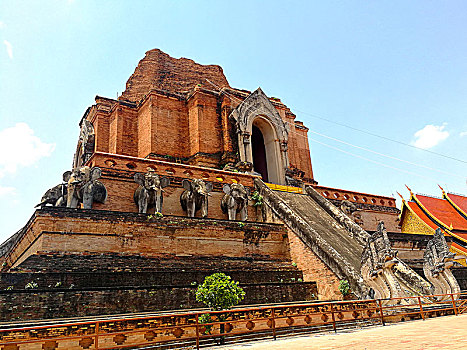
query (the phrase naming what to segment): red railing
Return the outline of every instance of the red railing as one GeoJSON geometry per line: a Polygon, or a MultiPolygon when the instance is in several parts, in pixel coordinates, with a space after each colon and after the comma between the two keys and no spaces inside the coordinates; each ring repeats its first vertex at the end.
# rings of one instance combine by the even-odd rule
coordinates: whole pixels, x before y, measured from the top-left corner
{"type": "Polygon", "coordinates": [[[78,349],[119,349],[164,344],[173,344],[196,345],[197,349],[213,340],[218,342],[227,341],[234,342],[243,336],[255,334],[259,337],[275,337],[294,331],[314,331],[335,330],[357,324],[384,324],[388,322],[398,322],[410,319],[423,319],[444,315],[458,315],[467,311],[467,291],[462,293],[377,300],[360,300],[276,305],[235,309],[223,311],[208,311],[211,319],[208,323],[200,323],[201,312],[177,313],[145,317],[134,317],[100,320],[83,322],[0,329],[0,350],[17,349],[46,349],[65,348],[69,350],[78,349]]]}

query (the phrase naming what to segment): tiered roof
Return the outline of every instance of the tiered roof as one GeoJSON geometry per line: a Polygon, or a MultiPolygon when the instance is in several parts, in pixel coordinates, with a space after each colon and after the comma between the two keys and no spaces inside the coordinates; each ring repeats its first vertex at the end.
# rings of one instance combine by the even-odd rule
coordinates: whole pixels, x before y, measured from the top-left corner
{"type": "Polygon", "coordinates": [[[457,211],[460,214],[466,219],[467,219],[467,197],[465,197],[461,195],[449,193],[445,193],[443,189],[443,198],[445,198],[457,211]]]}
{"type": "Polygon", "coordinates": [[[406,201],[402,198],[403,202],[400,219],[400,223],[403,233],[417,233],[415,232],[404,232],[406,220],[418,220],[418,223],[412,223],[412,227],[421,227],[424,233],[433,233],[439,227],[443,230],[446,236],[452,237],[451,251],[467,255],[467,216],[466,212],[467,206],[467,197],[457,194],[447,193],[441,188],[443,196],[442,198],[418,194],[415,194],[408,188],[410,192],[410,200],[406,201]]]}

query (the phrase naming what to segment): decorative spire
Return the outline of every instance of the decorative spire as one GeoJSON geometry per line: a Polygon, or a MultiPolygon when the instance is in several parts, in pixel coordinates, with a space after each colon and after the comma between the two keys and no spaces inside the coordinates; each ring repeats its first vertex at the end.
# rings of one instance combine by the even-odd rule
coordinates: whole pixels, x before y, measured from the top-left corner
{"type": "Polygon", "coordinates": [[[443,188],[438,184],[438,187],[441,189],[443,197],[447,196],[446,195],[446,194],[443,188]]]}
{"type": "Polygon", "coordinates": [[[413,199],[414,195],[411,189],[406,185],[405,184],[406,187],[409,191],[411,199],[413,199]]]}
{"type": "Polygon", "coordinates": [[[395,192],[400,196],[403,203],[405,203],[405,200],[403,196],[397,191],[395,192]]]}

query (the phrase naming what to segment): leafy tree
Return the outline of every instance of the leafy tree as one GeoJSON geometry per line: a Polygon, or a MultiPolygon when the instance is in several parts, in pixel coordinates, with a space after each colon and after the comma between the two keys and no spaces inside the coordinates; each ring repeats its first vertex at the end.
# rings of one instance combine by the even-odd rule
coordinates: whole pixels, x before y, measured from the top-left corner
{"type": "Polygon", "coordinates": [[[198,286],[196,293],[196,301],[202,302],[212,310],[216,311],[225,310],[237,305],[240,301],[244,299],[245,293],[243,289],[238,285],[239,283],[232,280],[231,277],[223,273],[214,273],[213,275],[207,276],[202,284],[198,286]]]}
{"type": "MultiPolygon", "coordinates": [[[[198,286],[196,293],[196,300],[202,302],[212,310],[215,311],[219,311],[228,309],[238,304],[244,298],[245,294],[244,290],[240,287],[238,282],[232,280],[231,277],[223,273],[214,273],[213,275],[207,276],[202,284],[198,286]]],[[[214,322],[210,314],[204,314],[199,319],[200,323],[207,323],[214,322]]],[[[226,314],[216,314],[216,316],[221,322],[226,320],[226,314]]],[[[205,333],[211,333],[212,325],[207,325],[205,333]]],[[[220,333],[224,333],[224,324],[220,324],[220,333]]],[[[220,344],[224,344],[224,336],[220,336],[220,344]]]]}

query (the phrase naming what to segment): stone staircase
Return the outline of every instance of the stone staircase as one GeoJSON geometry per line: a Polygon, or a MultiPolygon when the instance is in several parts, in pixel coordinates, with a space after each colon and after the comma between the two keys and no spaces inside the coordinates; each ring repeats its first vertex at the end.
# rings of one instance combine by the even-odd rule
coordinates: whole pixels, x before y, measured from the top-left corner
{"type": "MultiPolygon", "coordinates": [[[[340,279],[348,279],[353,292],[359,299],[368,297],[369,288],[364,281],[360,272],[362,252],[369,234],[356,224],[331,203],[311,187],[306,187],[305,194],[275,191],[271,190],[260,180],[256,178],[255,183],[263,196],[263,200],[267,207],[285,223],[336,275],[340,279]]],[[[430,285],[402,261],[398,260],[398,264],[395,269],[395,276],[403,288],[413,295],[430,294],[430,285]]]]}

